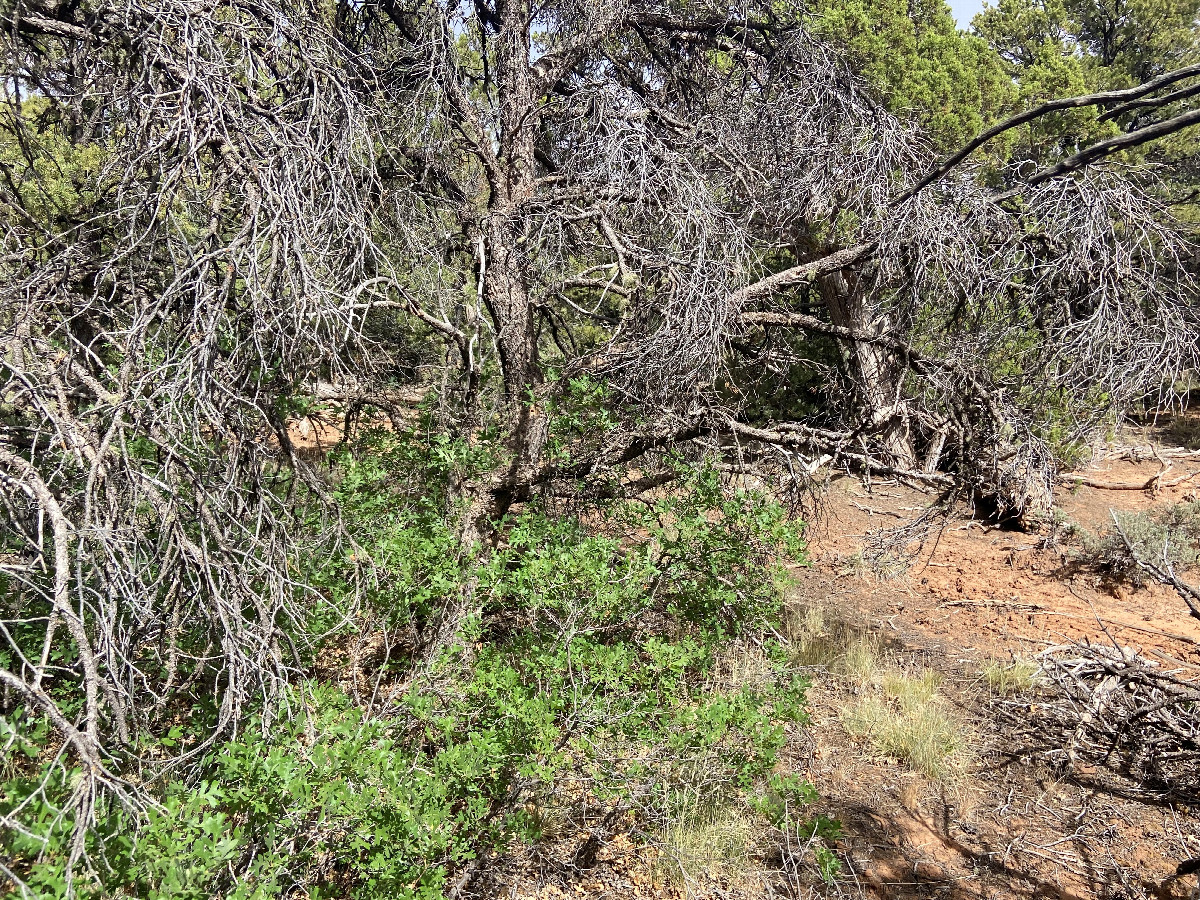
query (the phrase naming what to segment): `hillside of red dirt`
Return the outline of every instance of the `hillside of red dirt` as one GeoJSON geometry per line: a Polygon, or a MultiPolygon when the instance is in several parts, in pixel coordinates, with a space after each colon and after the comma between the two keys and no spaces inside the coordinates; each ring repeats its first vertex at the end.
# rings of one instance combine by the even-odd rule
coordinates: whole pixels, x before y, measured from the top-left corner
{"type": "MultiPolygon", "coordinates": [[[[930,536],[906,575],[882,588],[860,586],[863,599],[887,596],[890,609],[871,604],[873,614],[897,617],[927,637],[954,638],[964,652],[987,655],[1030,652],[1051,643],[1108,637],[1200,664],[1200,621],[1189,617],[1174,591],[1155,582],[1136,587],[1126,583],[1107,584],[1090,572],[1072,571],[1069,538],[1065,546],[1045,548],[1042,536],[1004,530],[963,516],[930,536]]],[[[870,491],[855,479],[844,478],[832,483],[825,521],[816,530],[809,550],[818,569],[845,573],[870,531],[896,526],[900,515],[908,517],[929,498],[895,484],[876,485],[870,491]]],[[[1111,523],[1111,510],[1143,512],[1196,497],[1191,481],[1156,492],[1063,487],[1057,501],[1066,521],[1095,532],[1111,523]]],[[[1090,469],[1088,475],[1109,484],[1145,483],[1158,472],[1161,464],[1154,460],[1138,463],[1111,461],[1090,469]]],[[[1200,459],[1191,468],[1200,473],[1200,459]]]]}

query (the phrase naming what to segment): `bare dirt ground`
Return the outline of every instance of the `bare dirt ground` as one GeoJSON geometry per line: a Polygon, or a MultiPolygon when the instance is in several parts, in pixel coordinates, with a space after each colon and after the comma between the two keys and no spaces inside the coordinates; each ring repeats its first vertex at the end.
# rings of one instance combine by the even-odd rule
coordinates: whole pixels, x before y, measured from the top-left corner
{"type": "MultiPolygon", "coordinates": [[[[1199,663],[1195,649],[1200,640],[1200,621],[1189,618],[1174,590],[1160,585],[1099,584],[1089,573],[1071,571],[1069,561],[1059,549],[1040,549],[1040,536],[998,529],[964,517],[933,536],[907,576],[879,587],[856,584],[855,595],[866,601],[871,614],[895,618],[926,638],[951,638],[966,654],[999,655],[1034,652],[1047,644],[1112,635],[1120,641],[1199,663]]],[[[895,512],[920,506],[923,496],[895,485],[879,485],[869,492],[860,482],[843,479],[832,484],[827,523],[815,535],[810,550],[818,571],[846,573],[867,532],[896,525],[895,512]]],[[[1196,487],[1184,483],[1157,492],[1097,489],[1085,486],[1063,489],[1057,501],[1067,520],[1094,531],[1110,523],[1110,511],[1145,511],[1196,497],[1196,487]]],[[[1146,482],[1160,469],[1157,461],[1138,462],[1112,461],[1090,469],[1087,474],[1112,485],[1146,482]]]]}
{"type": "MultiPolygon", "coordinates": [[[[1033,657],[1050,647],[1083,640],[1128,646],[1190,677],[1200,677],[1200,625],[1172,589],[1157,585],[1110,584],[1070,564],[1069,548],[1044,549],[1038,536],[989,527],[963,516],[933,538],[905,576],[881,583],[861,568],[857,556],[867,535],[921,505],[921,495],[892,483],[867,489],[858,480],[842,479],[832,485],[827,521],[811,542],[812,568],[799,574],[798,600],[802,603],[821,597],[848,620],[888,637],[896,659],[938,671],[968,733],[974,760],[966,776],[951,783],[931,783],[854,741],[839,724],[848,688],[836,680],[818,678],[812,693],[814,749],[806,770],[826,796],[826,806],[845,826],[844,856],[870,894],[882,897],[1000,898],[1004,897],[1123,898],[1191,896],[1196,878],[1171,879],[1180,861],[1200,855],[1200,811],[1092,766],[1054,767],[1044,763],[1045,742],[1021,727],[1020,715],[997,716],[996,699],[980,675],[988,661],[1033,657]]],[[[1109,522],[1112,509],[1142,511],[1196,497],[1190,480],[1157,492],[1080,487],[1062,492],[1058,502],[1067,520],[1095,531],[1109,522]]],[[[1145,483],[1161,470],[1159,460],[1108,461],[1086,472],[1098,484],[1145,483]]],[[[1200,469],[1200,461],[1178,465],[1164,483],[1200,469]]]]}
{"type": "MultiPolygon", "coordinates": [[[[550,878],[544,865],[503,880],[501,895],[550,898],[679,896],[729,898],[795,896],[910,898],[1104,898],[1110,900],[1196,897],[1196,876],[1173,877],[1179,862],[1200,855],[1200,809],[1134,782],[1108,766],[1064,763],[1050,735],[1038,733],[1036,688],[1004,699],[991,689],[982,674],[990,661],[1034,658],[1046,648],[1084,640],[1129,647],[1188,678],[1200,678],[1200,625],[1173,590],[1157,584],[1108,583],[1071,562],[1071,542],[987,526],[964,512],[932,536],[915,562],[895,577],[882,581],[861,560],[870,533],[902,523],[930,502],[929,496],[891,482],[871,485],[848,477],[833,480],[822,520],[812,533],[809,567],[796,568],[792,604],[797,615],[814,606],[842,628],[873,636],[889,666],[936,672],[970,760],[955,777],[929,779],[848,732],[844,713],[864,688],[852,679],[814,666],[810,697],[812,721],[791,743],[784,768],[807,776],[824,794],[817,810],[841,821],[844,835],[834,844],[843,870],[834,883],[780,879],[777,860],[762,858],[737,872],[671,881],[662,877],[661,854],[620,837],[605,842],[588,867],[559,867],[550,878]]],[[[1194,498],[1200,487],[1200,457],[1176,459],[1156,491],[1106,489],[1084,485],[1060,490],[1061,517],[1093,532],[1111,521],[1111,510],[1144,511],[1194,498]]],[[[1146,483],[1164,468],[1161,460],[1109,459],[1084,473],[1096,484],[1146,483]]]]}

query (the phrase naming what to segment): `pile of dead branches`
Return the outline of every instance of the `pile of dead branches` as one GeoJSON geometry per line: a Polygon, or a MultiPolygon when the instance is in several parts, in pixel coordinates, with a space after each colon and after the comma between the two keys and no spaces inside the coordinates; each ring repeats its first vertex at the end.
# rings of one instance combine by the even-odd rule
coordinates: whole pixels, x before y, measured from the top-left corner
{"type": "Polygon", "coordinates": [[[1169,670],[1129,648],[1081,643],[1052,648],[1041,655],[1041,671],[1051,699],[1035,706],[1035,728],[1057,746],[1046,754],[1051,760],[1076,768],[1088,765],[1108,766],[1151,790],[1164,791],[1185,800],[1200,799],[1200,682],[1183,678],[1178,670],[1169,670]]]}

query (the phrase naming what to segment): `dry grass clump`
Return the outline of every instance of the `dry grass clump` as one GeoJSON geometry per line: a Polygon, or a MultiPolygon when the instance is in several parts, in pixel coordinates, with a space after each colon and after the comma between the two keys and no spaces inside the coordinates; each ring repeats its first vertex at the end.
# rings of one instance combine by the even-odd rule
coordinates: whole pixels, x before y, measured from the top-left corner
{"type": "Polygon", "coordinates": [[[1008,696],[1029,691],[1036,687],[1039,669],[1036,663],[1022,658],[1016,658],[1007,664],[997,659],[989,661],[982,670],[982,674],[989,687],[994,693],[1004,696],[1008,696]]]}
{"type": "Polygon", "coordinates": [[[863,683],[872,681],[877,675],[882,662],[882,651],[881,642],[878,636],[868,633],[860,633],[855,635],[848,641],[832,669],[837,672],[863,683]]]}
{"type": "Polygon", "coordinates": [[[927,670],[911,674],[894,667],[887,667],[879,672],[871,683],[865,685],[863,694],[842,712],[842,721],[850,735],[868,739],[881,755],[899,760],[932,780],[952,780],[963,772],[969,757],[964,728],[938,691],[941,679],[937,673],[927,670]]]}
{"type": "Polygon", "coordinates": [[[894,668],[889,668],[882,673],[880,683],[884,694],[904,706],[911,707],[930,703],[937,698],[942,679],[940,674],[932,670],[922,670],[914,676],[894,668]]]}
{"type": "Polygon", "coordinates": [[[838,652],[837,641],[832,633],[831,623],[826,616],[826,610],[824,606],[815,603],[799,607],[790,608],[784,622],[784,633],[792,646],[793,656],[797,664],[802,666],[827,667],[836,659],[838,652]]]}
{"type": "Polygon", "coordinates": [[[785,626],[789,639],[805,644],[828,634],[829,621],[826,608],[817,602],[801,606],[791,608],[785,626]]]}
{"type": "Polygon", "coordinates": [[[804,666],[818,666],[848,679],[859,686],[858,696],[842,713],[842,721],[851,735],[868,739],[880,755],[896,758],[932,780],[952,780],[965,770],[969,757],[964,727],[939,691],[941,676],[927,668],[912,673],[890,662],[883,637],[830,616],[829,611],[818,603],[794,608],[785,624],[796,664],[804,666]]]}
{"type": "Polygon", "coordinates": [[[879,637],[840,619],[831,617],[827,608],[817,602],[791,609],[785,624],[785,633],[792,646],[793,660],[799,666],[820,667],[861,680],[870,678],[876,670],[883,643],[879,637]]]}
{"type": "Polygon", "coordinates": [[[750,812],[728,804],[698,803],[683,810],[664,828],[654,869],[655,879],[677,888],[685,888],[696,881],[721,879],[734,880],[750,868],[752,843],[760,824],[755,822],[750,812]]]}
{"type": "Polygon", "coordinates": [[[773,683],[776,677],[776,665],[762,647],[745,642],[735,642],[718,652],[710,681],[709,687],[715,691],[734,691],[745,688],[764,689],[773,683]]]}
{"type": "Polygon", "coordinates": [[[908,572],[911,561],[910,557],[902,552],[898,553],[889,538],[894,538],[893,529],[874,533],[877,545],[864,552],[838,555],[834,561],[839,575],[884,582],[895,580],[908,572]]]}

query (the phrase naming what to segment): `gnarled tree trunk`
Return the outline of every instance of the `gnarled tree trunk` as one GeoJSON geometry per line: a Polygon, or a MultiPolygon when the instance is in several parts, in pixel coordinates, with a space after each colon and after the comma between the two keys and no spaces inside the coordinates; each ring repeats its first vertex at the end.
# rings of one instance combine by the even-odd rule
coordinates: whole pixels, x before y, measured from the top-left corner
{"type": "MultiPolygon", "coordinates": [[[[876,434],[893,465],[900,469],[917,469],[916,456],[912,443],[905,399],[902,393],[904,370],[891,351],[879,344],[854,340],[846,353],[856,395],[853,401],[866,422],[867,430],[876,434]]],[[[836,272],[822,279],[821,293],[833,324],[857,333],[869,333],[877,329],[855,274],[836,272]]]]}

